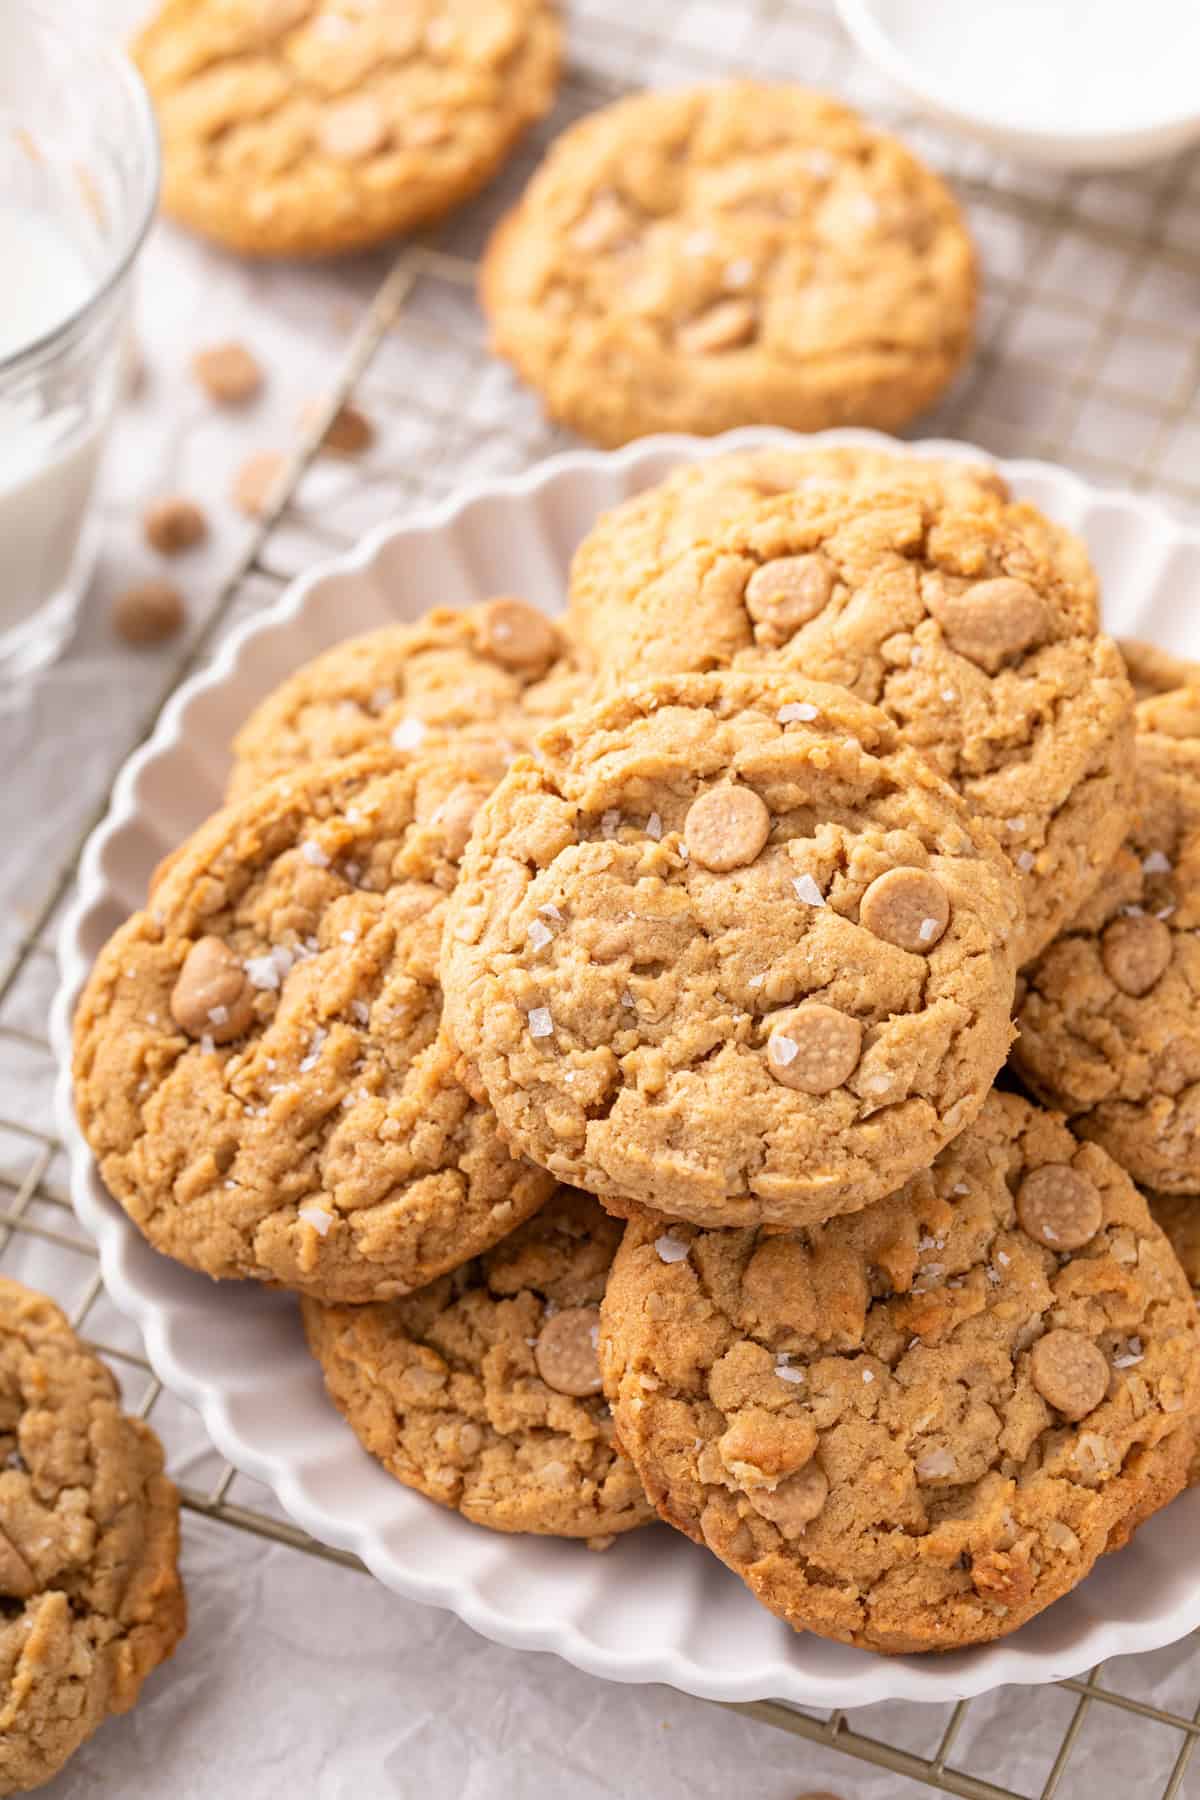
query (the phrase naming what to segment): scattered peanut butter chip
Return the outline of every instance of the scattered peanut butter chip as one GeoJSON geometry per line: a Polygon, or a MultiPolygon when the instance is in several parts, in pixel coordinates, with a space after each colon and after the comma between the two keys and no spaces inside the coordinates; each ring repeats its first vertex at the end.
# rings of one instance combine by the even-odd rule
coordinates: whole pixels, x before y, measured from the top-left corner
{"type": "Polygon", "coordinates": [[[19,1599],[28,1599],[36,1590],[37,1583],[32,1571],[22,1555],[4,1532],[0,1529],[0,1594],[19,1599]]]}
{"type": "Polygon", "coordinates": [[[143,528],[146,539],[154,549],[165,555],[174,555],[202,542],[208,534],[208,521],[202,509],[184,496],[165,496],[148,506],[143,516],[143,528]]]}
{"type": "Polygon", "coordinates": [[[232,1041],[247,1030],[254,1016],[253,988],[244,968],[232,951],[219,937],[208,936],[198,940],[189,951],[171,994],[170,1011],[175,1023],[193,1039],[210,1038],[214,1044],[232,1041]]]}
{"type": "Polygon", "coordinates": [[[1120,917],[1108,925],[1101,940],[1101,958],[1106,972],[1117,987],[1131,997],[1142,997],[1154,986],[1167,969],[1172,957],[1172,940],[1170,931],[1162,920],[1147,914],[1120,917]]]}
{"type": "Polygon", "coordinates": [[[765,803],[754,790],[743,785],[728,784],[708,789],[691,804],[684,823],[684,840],[691,860],[715,872],[724,872],[752,863],[765,845],[771,829],[770,813],[765,803]]]}
{"type": "Polygon", "coordinates": [[[211,399],[219,405],[234,406],[246,404],[258,394],[263,384],[263,371],[257,360],[245,346],[236,342],[226,342],[197,352],[192,359],[192,372],[211,399]]]}
{"type": "MultiPolygon", "coordinates": [[[[321,440],[321,452],[326,454],[350,458],[363,454],[372,444],[375,434],[373,425],[366,415],[349,402],[339,408],[321,440]]],[[[313,402],[304,408],[301,418],[301,427],[306,430],[315,425],[321,402],[313,402]]]]}
{"type": "Polygon", "coordinates": [[[553,623],[538,609],[518,599],[504,597],[487,602],[475,614],[476,636],[480,650],[506,667],[523,671],[543,669],[553,661],[560,648],[559,634],[553,623]]]}
{"type": "Polygon", "coordinates": [[[1032,1170],[1021,1182],[1016,1199],[1017,1218],[1023,1230],[1034,1240],[1055,1251],[1071,1251],[1081,1248],[1095,1236],[1103,1221],[1103,1208],[1099,1191],[1090,1179],[1067,1164],[1051,1163],[1032,1170]]]}
{"type": "Polygon", "coordinates": [[[767,1059],[771,1073],[781,1084],[813,1095],[824,1094],[844,1084],[859,1063],[862,1044],[862,1027],[857,1020],[823,1002],[810,1001],[777,1017],[768,1040],[767,1059]]]}
{"type": "Polygon", "coordinates": [[[233,487],[233,498],[237,508],[250,518],[260,518],[270,509],[287,460],[282,453],[274,451],[261,451],[253,454],[242,463],[236,475],[233,487]]]}
{"type": "Polygon", "coordinates": [[[113,602],[111,617],[114,630],[124,641],[137,646],[151,646],[164,641],[178,631],[183,624],[186,616],[184,601],[178,589],[166,581],[152,578],[125,589],[113,602]]]}
{"type": "Polygon", "coordinates": [[[798,1538],[823,1509],[828,1495],[828,1479],[817,1463],[811,1461],[806,1467],[778,1483],[773,1489],[757,1488],[747,1496],[754,1509],[777,1526],[784,1539],[798,1538]]]}
{"type": "Polygon", "coordinates": [[[735,349],[747,343],[755,331],[757,316],[754,306],[745,299],[721,300],[680,327],[676,333],[676,342],[680,350],[689,355],[703,355],[735,349]]]}
{"type": "Polygon", "coordinates": [[[483,794],[481,788],[464,783],[454,788],[433,814],[431,823],[441,834],[447,855],[453,862],[460,859],[469,840],[474,820],[482,802],[483,794]]]}
{"type": "Polygon", "coordinates": [[[1108,1363],[1099,1348],[1087,1338],[1071,1330],[1053,1329],[1036,1341],[1031,1352],[1031,1374],[1033,1385],[1049,1405],[1071,1422],[1082,1419],[1099,1405],[1107,1391],[1109,1376],[1108,1363]]]}
{"type": "Polygon", "coordinates": [[[595,1308],[571,1308],[554,1313],[543,1325],[534,1348],[534,1360],[544,1382],[557,1392],[575,1397],[588,1397],[602,1391],[597,1349],[600,1314],[595,1308]]]}
{"type": "Polygon", "coordinates": [[[364,160],[383,147],[390,137],[390,129],[384,111],[369,95],[346,99],[318,112],[315,129],[317,142],[325,154],[339,161],[355,162],[364,160]]]}
{"type": "Polygon", "coordinates": [[[829,561],[820,552],[776,558],[763,564],[751,575],[745,590],[746,609],[755,623],[755,635],[759,642],[771,647],[781,646],[802,626],[817,616],[827,604],[834,587],[835,573],[829,561]]]}
{"type": "Polygon", "coordinates": [[[862,897],[859,915],[860,923],[877,937],[902,949],[920,954],[929,952],[945,933],[950,917],[950,901],[943,884],[930,872],[903,866],[888,871],[871,882],[862,897]]]}
{"type": "Polygon", "coordinates": [[[952,649],[990,674],[996,674],[1005,662],[1036,644],[1046,629],[1046,610],[1043,600],[1029,584],[1016,578],[1000,577],[976,582],[958,595],[930,593],[929,610],[938,621],[952,649]]]}

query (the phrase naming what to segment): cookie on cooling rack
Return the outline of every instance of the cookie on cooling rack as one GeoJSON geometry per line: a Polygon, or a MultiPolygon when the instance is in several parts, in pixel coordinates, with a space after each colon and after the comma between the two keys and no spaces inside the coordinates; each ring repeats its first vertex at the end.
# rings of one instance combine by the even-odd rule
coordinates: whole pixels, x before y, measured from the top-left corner
{"type": "Polygon", "coordinates": [[[600,1357],[620,1439],[663,1517],[715,1552],[789,1625],[887,1653],[954,1649],[1004,1636],[1076,1585],[1099,1557],[1184,1486],[1200,1398],[1200,1327],[1185,1276],[1131,1181],[1096,1144],[1078,1144],[1061,1120],[1010,1094],[994,1092],[975,1122],[900,1192],[855,1216],[782,1236],[634,1220],[620,1248],[604,1302],[600,1357]]]}
{"type": "Polygon", "coordinates": [[[732,81],[683,91],[638,94],[590,115],[559,138],[516,209],[498,227],[484,261],[481,291],[495,346],[537,390],[550,416],[609,447],[654,431],[716,432],[756,421],[808,431],[850,422],[896,429],[938,397],[969,352],[976,304],[976,259],[963,217],[945,184],[908,151],[833,98],[792,85],[732,81]]]}
{"type": "Polygon", "coordinates": [[[1077,1132],[1098,1142],[1138,1181],[1154,1189],[1183,1194],[1200,1194],[1200,761],[1200,685],[1149,698],[1137,707],[1135,814],[1130,834],[1095,894],[1027,973],[1014,1060],[1024,1080],[1049,1103],[1067,1111],[1077,1132]]]}
{"type": "Polygon", "coordinates": [[[552,0],[431,0],[363,6],[331,0],[168,0],[135,41],[134,57],[150,91],[163,141],[163,208],[182,223],[247,255],[320,256],[369,246],[451,209],[486,183],[524,131],[548,109],[555,95],[561,32],[552,0]]]}
{"type": "Polygon", "coordinates": [[[589,1539],[596,1546],[655,1517],[631,1466],[615,1448],[611,1414],[602,1394],[597,1347],[600,1300],[622,1230],[589,1195],[563,1188],[538,1214],[492,1250],[406,1299],[358,1307],[332,1307],[304,1301],[305,1330],[332,1397],[367,1449],[400,1481],[491,1529],[589,1539]]]}
{"type": "Polygon", "coordinates": [[[711,612],[701,610],[687,554],[714,539],[765,500],[826,486],[860,482],[933,491],[966,506],[983,495],[1006,500],[1009,488],[998,471],[981,463],[950,461],[856,446],[831,446],[806,451],[770,448],[712,456],[680,467],[663,481],[635,495],[600,518],[576,550],[571,567],[568,620],[572,636],[593,667],[611,682],[720,667],[748,642],[745,623],[718,602],[711,612]]]}
{"type": "Polygon", "coordinates": [[[711,1224],[800,1224],[868,1204],[925,1163],[977,1112],[1006,1052],[1020,903],[1011,864],[958,798],[880,712],[845,692],[797,677],[725,674],[667,679],[626,690],[541,735],[537,762],[521,758],[480,812],[448,915],[442,951],[447,1026],[514,1148],[621,1209],[642,1204],[711,1224]]]}
{"type": "Polygon", "coordinates": [[[178,1572],[179,1506],[176,1490],[164,1474],[162,1448],[147,1424],[123,1414],[115,1381],[105,1366],[80,1343],[59,1309],[50,1300],[7,1279],[0,1279],[0,1786],[5,1795],[47,1783],[106,1718],[134,1705],[146,1676],[171,1655],[185,1628],[186,1606],[178,1572]]]}
{"type": "Polygon", "coordinates": [[[235,763],[229,785],[229,798],[240,799],[273,777],[309,763],[326,762],[383,744],[402,754],[449,749],[497,775],[519,750],[529,748],[537,731],[573,706],[585,687],[560,628],[540,610],[512,597],[500,597],[466,609],[435,608],[411,625],[392,625],[346,640],[304,665],[261,702],[237,733],[233,745],[235,763]]]}
{"type": "Polygon", "coordinates": [[[491,1109],[473,1100],[459,1081],[454,1053],[438,1036],[442,1006],[437,971],[442,922],[472,819],[491,782],[444,756],[398,766],[390,752],[378,751],[282,777],[211,819],[161,873],[146,908],[121,927],[100,954],[75,1016],[74,1082],[78,1117],[108,1186],[155,1248],[209,1275],[274,1281],[331,1301],[360,1302],[409,1292],[495,1242],[535,1211],[555,1185],[551,1177],[509,1153],[491,1109]]]}

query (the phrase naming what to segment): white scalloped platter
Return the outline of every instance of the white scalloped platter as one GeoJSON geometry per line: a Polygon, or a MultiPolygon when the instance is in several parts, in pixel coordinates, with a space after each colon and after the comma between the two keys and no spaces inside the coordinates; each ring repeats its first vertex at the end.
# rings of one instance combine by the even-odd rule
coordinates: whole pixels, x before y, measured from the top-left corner
{"type": "MultiPolygon", "coordinates": [[[[1200,1624],[1200,1489],[1186,1494],[1066,1599],[1001,1643],[939,1657],[886,1659],[790,1631],[766,1612],[716,1560],[663,1526],[630,1535],[600,1556],[567,1542],[490,1534],[400,1486],[368,1457],[327,1398],[289,1299],[248,1285],[210,1283],[151,1251],[106,1190],[73,1121],[68,1072],[70,1018],[91,962],[108,935],[143,899],[153,865],[220,803],[231,733],[252,707],[289,671],[345,636],[422,613],[432,596],[466,604],[506,590],[560,612],[570,553],[599,514],[685,460],[762,444],[891,443],[871,432],[832,432],[808,441],[757,428],[709,441],[660,436],[611,454],[571,452],[514,479],[471,490],[437,510],[376,530],[352,553],[324,564],[293,584],[276,605],[232,634],[214,665],[182,686],[116,782],[109,814],[86,846],[77,900],[64,924],[53,1034],[60,1065],[58,1104],[78,1216],[97,1242],[110,1295],[142,1327],[153,1368],[166,1386],[198,1408],[218,1449],[240,1469],[270,1485],[290,1515],[318,1540],[356,1552],[380,1580],[403,1595],[450,1609],[486,1637],[514,1647],[553,1651],[592,1675],[629,1682],[665,1682],[699,1696],[736,1702],[776,1697],[816,1707],[852,1707],[892,1698],[944,1703],[1010,1683],[1043,1684],[1076,1674],[1108,1656],[1163,1646],[1200,1624]]],[[[1016,491],[1084,535],[1103,575],[1107,628],[1200,657],[1200,537],[1145,500],[1094,490],[1066,471],[1029,461],[1002,464],[1016,491]]],[[[963,444],[928,442],[906,447],[921,456],[982,457],[963,444]]]]}

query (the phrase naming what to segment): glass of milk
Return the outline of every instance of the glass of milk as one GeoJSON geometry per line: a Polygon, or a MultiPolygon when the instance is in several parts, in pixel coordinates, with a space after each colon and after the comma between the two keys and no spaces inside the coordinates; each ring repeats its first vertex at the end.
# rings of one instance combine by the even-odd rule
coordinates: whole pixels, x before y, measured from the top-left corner
{"type": "Polygon", "coordinates": [[[53,0],[5,0],[0,11],[0,680],[14,679],[54,657],[69,632],[89,561],[83,525],[106,430],[121,389],[125,368],[132,270],[156,206],[159,164],[157,137],[149,101],[131,63],[79,21],[78,8],[53,0]]]}

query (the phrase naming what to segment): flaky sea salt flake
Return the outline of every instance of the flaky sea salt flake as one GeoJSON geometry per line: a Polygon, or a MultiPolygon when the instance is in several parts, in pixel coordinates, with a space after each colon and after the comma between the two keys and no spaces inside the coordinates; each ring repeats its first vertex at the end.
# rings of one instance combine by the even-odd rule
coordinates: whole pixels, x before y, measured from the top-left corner
{"type": "Polygon", "coordinates": [[[661,1235],[655,1240],[654,1247],[659,1257],[664,1263],[671,1264],[684,1260],[688,1257],[690,1247],[687,1242],[677,1238],[668,1232],[661,1235]]]}
{"type": "Polygon", "coordinates": [[[797,897],[802,903],[816,907],[824,907],[826,903],[824,896],[811,874],[806,873],[793,879],[793,887],[797,897]]]}
{"type": "Polygon", "coordinates": [[[550,1010],[546,1007],[532,1008],[528,1015],[528,1027],[531,1036],[536,1039],[546,1038],[553,1035],[554,1027],[550,1010]]]}
{"type": "Polygon", "coordinates": [[[321,845],[313,840],[306,840],[300,846],[301,854],[305,861],[314,867],[325,868],[330,866],[330,858],[321,845]]]}
{"type": "Polygon", "coordinates": [[[408,717],[401,721],[390,734],[390,740],[393,747],[401,751],[415,750],[426,736],[427,728],[423,721],[413,717],[408,717]]]}
{"type": "Polygon", "coordinates": [[[810,722],[818,718],[818,708],[810,703],[802,702],[787,703],[777,711],[777,722],[783,725],[793,722],[810,722]]]}

